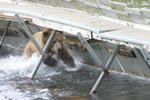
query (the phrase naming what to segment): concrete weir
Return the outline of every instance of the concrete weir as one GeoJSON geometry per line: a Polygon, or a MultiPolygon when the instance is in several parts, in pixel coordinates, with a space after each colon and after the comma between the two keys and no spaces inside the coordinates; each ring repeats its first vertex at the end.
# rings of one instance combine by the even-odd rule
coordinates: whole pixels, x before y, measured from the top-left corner
{"type": "Polygon", "coordinates": [[[62,6],[53,7],[47,1],[45,4],[29,2],[22,0],[18,2],[13,0],[8,0],[4,1],[0,0],[0,23],[1,25],[0,29],[5,32],[2,34],[0,34],[2,37],[1,44],[1,48],[5,37],[10,36],[18,36],[18,38],[22,38],[26,39],[30,38],[42,55],[36,65],[31,77],[33,79],[40,66],[41,61],[43,56],[45,55],[45,51],[53,38],[53,36],[51,36],[47,44],[44,49],[41,48],[32,36],[33,33],[41,30],[46,27],[48,28],[52,28],[55,30],[63,31],[66,37],[66,40],[71,41],[75,41],[83,43],[86,48],[74,47],[69,49],[69,51],[74,58],[78,58],[82,59],[82,63],[97,66],[101,68],[102,72],[96,83],[94,87],[90,92],[91,94],[95,93],[97,87],[109,70],[113,70],[121,72],[130,73],[141,76],[150,78],[150,57],[149,53],[150,39],[149,40],[150,34],[150,28],[148,18],[148,14],[144,17],[145,13],[144,12],[146,10],[136,10],[136,14],[133,10],[135,9],[128,8],[125,4],[115,3],[108,0],[104,1],[105,0],[96,0],[95,2],[91,2],[87,0],[77,0],[76,3],[71,0],[63,0],[57,4],[62,6]],[[78,3],[79,9],[81,4],[88,8],[92,7],[93,9],[91,10],[92,14],[85,10],[80,11],[73,6],[78,3]],[[72,8],[70,7],[66,8],[67,4],[72,4],[72,8]],[[123,8],[122,9],[118,9],[117,5],[118,6],[123,8]],[[140,11],[144,13],[142,17],[140,11]],[[13,34],[6,34],[10,32],[13,34]],[[123,15],[124,17],[119,18],[123,15]]]}

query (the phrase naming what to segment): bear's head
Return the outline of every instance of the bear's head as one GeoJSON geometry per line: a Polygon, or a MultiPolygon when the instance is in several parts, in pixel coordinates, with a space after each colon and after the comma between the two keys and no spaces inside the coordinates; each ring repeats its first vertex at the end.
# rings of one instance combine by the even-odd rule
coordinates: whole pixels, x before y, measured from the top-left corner
{"type": "Polygon", "coordinates": [[[44,29],[42,33],[44,33],[42,35],[42,39],[45,45],[47,41],[50,35],[51,35],[52,29],[48,28],[46,29],[44,29]]]}
{"type": "MultiPolygon", "coordinates": [[[[63,41],[63,38],[64,36],[62,31],[56,31],[56,33],[53,40],[52,41],[52,42],[48,51],[46,52],[52,52],[50,51],[55,52],[56,52],[61,49],[62,49],[62,46],[61,45],[63,41]]],[[[44,44],[45,45],[53,30],[53,29],[48,28],[42,31],[42,40],[44,44]]]]}
{"type": "Polygon", "coordinates": [[[64,49],[61,41],[55,41],[54,45],[53,43],[53,47],[52,51],[57,53],[58,54],[64,50],[62,49],[64,49]]]}

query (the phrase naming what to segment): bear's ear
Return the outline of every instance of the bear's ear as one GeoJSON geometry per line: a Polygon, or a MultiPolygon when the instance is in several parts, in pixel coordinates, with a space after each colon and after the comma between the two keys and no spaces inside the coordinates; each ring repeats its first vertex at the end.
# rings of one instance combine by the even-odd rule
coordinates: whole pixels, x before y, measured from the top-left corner
{"type": "Polygon", "coordinates": [[[48,29],[43,30],[43,33],[44,37],[47,37],[52,30],[53,29],[46,28],[48,29]]]}

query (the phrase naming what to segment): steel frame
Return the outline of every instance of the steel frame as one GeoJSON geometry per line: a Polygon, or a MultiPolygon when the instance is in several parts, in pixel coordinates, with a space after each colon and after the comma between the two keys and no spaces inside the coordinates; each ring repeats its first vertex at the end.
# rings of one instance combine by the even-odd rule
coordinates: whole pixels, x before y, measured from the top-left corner
{"type": "MultiPolygon", "coordinates": [[[[53,30],[44,48],[43,47],[43,51],[45,54],[47,50],[51,45],[52,41],[54,38],[57,31],[55,30],[53,30]]],[[[44,55],[40,55],[38,62],[35,68],[32,73],[31,78],[32,79],[34,79],[34,77],[38,70],[43,59],[44,55]]]]}
{"type": "Polygon", "coordinates": [[[80,32],[78,32],[77,35],[79,39],[84,45],[87,49],[90,54],[100,67],[101,65],[102,67],[102,62],[98,56],[97,56],[95,52],[92,48],[84,38],[80,32]]]}
{"type": "Polygon", "coordinates": [[[32,35],[32,34],[24,22],[19,16],[19,15],[16,14],[16,18],[18,21],[20,25],[24,30],[26,33],[26,34],[31,40],[35,46],[39,51],[41,55],[40,56],[36,66],[33,71],[31,75],[31,79],[35,79],[34,78],[38,70],[43,59],[43,57],[47,54],[45,54],[47,50],[50,46],[52,42],[53,38],[54,38],[57,31],[55,30],[54,29],[49,37],[47,42],[46,43],[46,44],[43,49],[42,49],[38,43],[34,38],[32,35]]]}
{"type": "Polygon", "coordinates": [[[85,30],[90,31],[97,33],[101,32],[100,31],[99,29],[91,28],[91,27],[76,23],[69,21],[64,20],[62,19],[51,17],[45,16],[40,14],[28,12],[26,11],[24,11],[17,9],[1,8],[0,7],[0,12],[6,12],[10,13],[19,14],[32,17],[40,19],[49,21],[54,22],[65,25],[67,25],[77,28],[85,30]]]}
{"type": "Polygon", "coordinates": [[[117,46],[113,53],[108,60],[105,66],[103,68],[102,66],[102,62],[96,54],[92,48],[84,38],[81,33],[77,33],[77,35],[79,39],[84,45],[93,58],[102,69],[102,71],[100,75],[94,85],[90,92],[90,94],[92,94],[96,93],[96,91],[98,87],[98,84],[99,86],[101,82],[102,84],[102,81],[107,73],[106,73],[109,69],[114,60],[117,55],[120,48],[120,45],[117,45],[117,46]]]}
{"type": "Polygon", "coordinates": [[[11,23],[11,21],[9,21],[5,30],[4,31],[2,38],[0,42],[0,49],[2,46],[4,41],[8,30],[11,23]]]}
{"type": "Polygon", "coordinates": [[[105,70],[109,70],[109,69],[112,64],[114,60],[117,55],[120,48],[120,45],[117,45],[117,46],[113,53],[108,60],[106,64],[104,69],[102,71],[96,82],[90,92],[90,94],[92,94],[96,93],[96,90],[99,84],[100,85],[101,84],[105,76],[106,75],[105,70]]]}
{"type": "MultiPolygon", "coordinates": [[[[39,68],[43,58],[46,52],[46,51],[50,45],[56,33],[56,30],[53,31],[46,44],[43,50],[37,42],[32,36],[32,34],[27,27],[22,19],[21,19],[18,14],[19,14],[25,15],[42,19],[54,22],[71,26],[85,30],[94,32],[98,33],[99,31],[99,29],[94,29],[90,27],[86,26],[71,22],[62,20],[60,19],[49,17],[34,13],[26,12],[20,10],[14,9],[5,8],[1,8],[0,11],[1,12],[7,12],[14,13],[16,14],[16,17],[21,26],[24,30],[33,43],[39,51],[41,55],[40,56],[37,64],[35,68],[32,73],[31,79],[34,79],[34,77],[37,72],[39,68]]],[[[95,52],[85,39],[83,37],[81,33],[77,33],[77,35],[80,41],[84,44],[88,51],[90,53],[93,58],[98,64],[103,69],[100,75],[94,85],[90,92],[90,94],[92,94],[96,93],[97,86],[101,84],[105,76],[106,75],[105,70],[109,70],[110,67],[118,53],[120,46],[121,45],[117,45],[117,46],[113,53],[108,60],[105,66],[103,68],[102,62],[98,56],[97,56],[95,52]]],[[[120,40],[138,44],[148,44],[149,46],[149,43],[135,40],[130,40],[111,36],[103,34],[100,34],[101,38],[106,38],[116,40],[120,40]]],[[[4,41],[6,34],[10,24],[8,24],[6,29],[3,35],[0,45],[2,45],[4,41]]]]}

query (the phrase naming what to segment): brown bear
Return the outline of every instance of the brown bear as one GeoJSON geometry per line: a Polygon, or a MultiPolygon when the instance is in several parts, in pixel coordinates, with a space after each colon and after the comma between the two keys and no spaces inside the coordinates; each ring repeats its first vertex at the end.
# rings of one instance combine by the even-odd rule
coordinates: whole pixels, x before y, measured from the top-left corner
{"type": "MultiPolygon", "coordinates": [[[[44,64],[45,63],[49,65],[56,65],[57,61],[56,60],[52,58],[53,53],[55,53],[59,56],[58,57],[62,59],[65,64],[70,66],[74,67],[75,65],[74,61],[72,57],[67,50],[66,46],[65,46],[63,37],[63,35],[64,37],[63,32],[59,31],[57,31],[55,36],[50,47],[47,52],[48,53],[44,60],[44,64]]],[[[48,29],[50,28],[46,29],[42,31],[35,33],[33,36],[35,39],[39,44],[41,48],[45,48],[44,47],[52,31],[52,29],[48,29]]],[[[33,53],[37,52],[38,53],[39,53],[38,49],[35,47],[31,40],[29,40],[29,41],[24,49],[24,56],[29,57],[31,57],[33,53]]]]}
{"type": "Polygon", "coordinates": [[[67,65],[71,67],[75,67],[74,59],[72,57],[69,53],[67,49],[67,47],[66,47],[64,42],[66,41],[63,40],[61,41],[57,41],[54,45],[52,51],[52,52],[56,52],[59,58],[67,65]]]}
{"type": "MultiPolygon", "coordinates": [[[[45,45],[52,30],[53,29],[45,29],[45,30],[38,32],[34,34],[33,35],[34,38],[37,42],[41,48],[44,48],[45,45]]],[[[27,57],[31,57],[33,53],[37,52],[38,53],[40,52],[38,50],[32,42],[30,39],[29,41],[25,47],[24,50],[24,56],[27,57]]]]}

